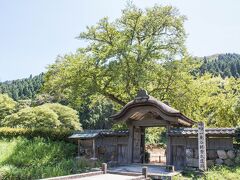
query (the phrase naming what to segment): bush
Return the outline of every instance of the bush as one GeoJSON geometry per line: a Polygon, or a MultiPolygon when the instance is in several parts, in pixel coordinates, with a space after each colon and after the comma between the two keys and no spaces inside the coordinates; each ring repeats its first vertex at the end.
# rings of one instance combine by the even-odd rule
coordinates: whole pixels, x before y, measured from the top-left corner
{"type": "Polygon", "coordinates": [[[45,104],[40,106],[34,107],[29,107],[22,109],[16,113],[6,116],[2,122],[1,123],[2,126],[17,128],[54,128],[52,129],[59,128],[66,128],[74,130],[80,130],[81,128],[78,117],[77,112],[71,108],[58,104],[45,104]]]}
{"type": "Polygon", "coordinates": [[[77,130],[81,129],[79,121],[79,117],[78,116],[77,111],[76,111],[69,107],[61,105],[61,104],[56,103],[52,104],[48,103],[41,106],[43,107],[47,107],[45,108],[50,109],[56,113],[61,124],[60,123],[60,128],[65,128],[77,130]]]}
{"type": "Polygon", "coordinates": [[[0,129],[0,137],[3,138],[8,138],[19,137],[19,136],[31,139],[35,137],[41,137],[46,139],[50,139],[55,141],[59,140],[59,141],[63,140],[64,141],[68,141],[68,137],[74,132],[68,129],[54,129],[42,128],[34,129],[16,128],[3,127],[1,128],[0,129]]]}
{"type": "Polygon", "coordinates": [[[47,108],[40,107],[36,107],[32,108],[33,107],[28,107],[23,109],[18,112],[5,117],[6,118],[2,121],[1,125],[4,126],[16,128],[43,128],[41,127],[49,128],[56,128],[60,126],[60,121],[58,120],[58,116],[51,110],[50,110],[47,108]]]}

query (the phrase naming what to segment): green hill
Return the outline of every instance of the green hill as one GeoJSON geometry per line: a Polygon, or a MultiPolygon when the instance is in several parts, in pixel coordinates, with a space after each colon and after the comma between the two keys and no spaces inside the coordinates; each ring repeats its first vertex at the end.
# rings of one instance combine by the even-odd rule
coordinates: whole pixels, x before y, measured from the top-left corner
{"type": "Polygon", "coordinates": [[[6,93],[15,100],[24,99],[30,99],[34,98],[35,94],[39,91],[43,83],[43,73],[39,74],[39,75],[32,77],[32,75],[31,74],[29,78],[20,79],[11,81],[0,82],[0,93],[6,93]]]}
{"type": "Polygon", "coordinates": [[[238,54],[233,53],[233,54],[228,53],[226,54],[220,54],[209,56],[205,56],[207,57],[199,58],[201,59],[203,63],[199,69],[199,73],[202,74],[208,72],[214,75],[214,76],[218,76],[219,75],[224,78],[234,76],[232,77],[239,78],[240,76],[240,55],[238,54]]]}

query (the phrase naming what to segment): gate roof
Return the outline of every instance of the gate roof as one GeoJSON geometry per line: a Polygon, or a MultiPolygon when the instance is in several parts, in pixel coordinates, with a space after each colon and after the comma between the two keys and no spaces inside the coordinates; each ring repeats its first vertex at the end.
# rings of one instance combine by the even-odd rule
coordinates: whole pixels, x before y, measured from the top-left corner
{"type": "Polygon", "coordinates": [[[124,106],[120,112],[110,117],[111,118],[116,122],[123,121],[140,121],[145,119],[147,120],[143,123],[149,124],[148,123],[147,119],[154,119],[154,121],[159,120],[159,124],[161,120],[167,122],[165,123],[170,125],[177,126],[181,126],[190,127],[196,123],[196,122],[187,117],[179,111],[162,102],[151,96],[149,96],[145,90],[140,90],[134,100],[131,101],[124,106]]]}

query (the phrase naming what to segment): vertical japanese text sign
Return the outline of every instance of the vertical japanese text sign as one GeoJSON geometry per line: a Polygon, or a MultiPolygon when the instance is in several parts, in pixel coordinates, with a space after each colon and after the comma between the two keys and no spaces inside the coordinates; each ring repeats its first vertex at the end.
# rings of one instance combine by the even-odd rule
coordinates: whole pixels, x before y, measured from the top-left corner
{"type": "Polygon", "coordinates": [[[206,140],[205,131],[205,127],[203,122],[199,122],[198,125],[198,143],[199,165],[199,170],[205,171],[207,169],[206,160],[206,140]]]}

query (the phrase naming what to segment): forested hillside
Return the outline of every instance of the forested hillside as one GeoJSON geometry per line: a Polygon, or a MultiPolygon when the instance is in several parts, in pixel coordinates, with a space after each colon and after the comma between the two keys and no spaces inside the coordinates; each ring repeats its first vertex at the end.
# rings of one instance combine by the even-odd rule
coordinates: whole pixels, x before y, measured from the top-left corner
{"type": "Polygon", "coordinates": [[[200,68],[199,70],[201,75],[207,72],[208,72],[216,76],[220,75],[222,78],[234,76],[232,77],[239,78],[240,76],[240,55],[238,54],[232,54],[228,53],[226,54],[222,54],[204,57],[203,58],[203,63],[200,68]]]}
{"type": "Polygon", "coordinates": [[[31,74],[29,78],[20,79],[11,81],[0,82],[0,93],[6,93],[15,100],[24,99],[32,99],[40,89],[43,83],[43,73],[40,73],[42,74],[35,76],[33,78],[31,74]]]}

